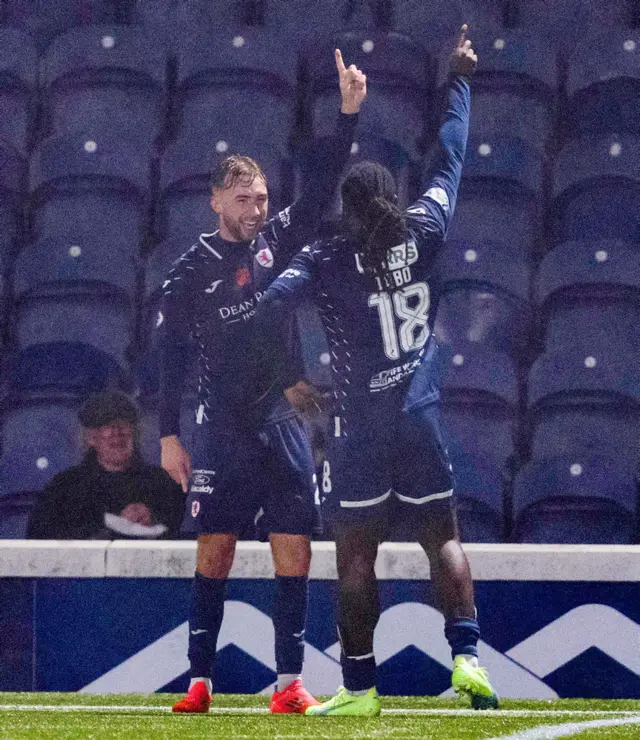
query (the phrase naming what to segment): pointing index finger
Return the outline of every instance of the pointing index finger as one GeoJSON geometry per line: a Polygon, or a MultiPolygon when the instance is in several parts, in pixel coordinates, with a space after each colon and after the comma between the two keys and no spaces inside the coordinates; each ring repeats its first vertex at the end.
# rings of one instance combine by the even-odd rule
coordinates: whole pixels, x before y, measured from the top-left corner
{"type": "Polygon", "coordinates": [[[336,66],[339,73],[342,74],[346,71],[346,67],[344,63],[340,49],[335,49],[335,56],[336,66]]]}
{"type": "Polygon", "coordinates": [[[467,24],[463,24],[460,31],[460,35],[459,39],[458,44],[459,47],[463,45],[465,41],[466,34],[468,30],[468,26],[467,24]]]}

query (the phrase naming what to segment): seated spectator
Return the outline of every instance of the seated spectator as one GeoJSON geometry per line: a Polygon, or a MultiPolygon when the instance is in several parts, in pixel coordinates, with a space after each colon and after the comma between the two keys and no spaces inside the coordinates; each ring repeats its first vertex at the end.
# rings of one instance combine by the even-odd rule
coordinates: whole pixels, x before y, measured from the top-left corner
{"type": "Polygon", "coordinates": [[[86,453],[81,464],[55,475],[39,496],[30,518],[27,537],[39,539],[177,538],[184,505],[184,496],[179,485],[175,484],[167,473],[159,467],[146,464],[141,458],[138,448],[138,410],[126,394],[119,392],[105,392],[92,395],[80,409],[78,416],[83,429],[86,453]]]}

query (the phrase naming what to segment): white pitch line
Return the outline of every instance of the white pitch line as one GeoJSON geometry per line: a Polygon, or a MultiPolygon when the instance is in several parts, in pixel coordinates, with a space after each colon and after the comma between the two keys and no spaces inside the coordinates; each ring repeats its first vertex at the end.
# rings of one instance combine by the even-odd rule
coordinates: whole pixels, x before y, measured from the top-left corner
{"type": "Polygon", "coordinates": [[[517,732],[509,735],[492,738],[489,740],[555,740],[556,738],[571,737],[591,729],[636,724],[640,724],[640,716],[638,717],[626,717],[615,719],[592,720],[579,723],[567,723],[559,725],[544,725],[534,728],[517,732]]]}
{"type": "MultiPolygon", "coordinates": [[[[164,713],[171,712],[171,706],[144,705],[63,705],[9,704],[0,706],[0,711],[99,712],[152,712],[164,713]]],[[[640,711],[622,710],[546,710],[507,709],[486,711],[486,716],[534,717],[539,716],[607,716],[612,715],[618,717],[629,716],[640,722],[640,711]]],[[[481,716],[485,713],[471,709],[439,708],[391,708],[382,710],[382,715],[393,715],[408,716],[412,715],[437,716],[481,716]]],[[[260,707],[225,707],[217,706],[211,707],[210,712],[216,714],[236,714],[241,715],[268,714],[268,709],[260,707]]]]}

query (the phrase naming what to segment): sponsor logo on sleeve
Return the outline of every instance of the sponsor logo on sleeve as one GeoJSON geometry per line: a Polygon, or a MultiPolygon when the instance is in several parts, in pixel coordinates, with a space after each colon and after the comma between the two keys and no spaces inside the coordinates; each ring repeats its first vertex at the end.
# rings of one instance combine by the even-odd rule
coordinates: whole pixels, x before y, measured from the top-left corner
{"type": "Polygon", "coordinates": [[[443,209],[443,210],[448,211],[450,206],[449,199],[446,192],[443,188],[439,187],[434,187],[436,188],[431,188],[426,192],[425,197],[427,197],[439,204],[443,209]]]}
{"type": "Polygon", "coordinates": [[[278,215],[278,219],[279,218],[282,224],[283,228],[289,227],[291,222],[290,213],[290,206],[281,211],[278,215]]]}

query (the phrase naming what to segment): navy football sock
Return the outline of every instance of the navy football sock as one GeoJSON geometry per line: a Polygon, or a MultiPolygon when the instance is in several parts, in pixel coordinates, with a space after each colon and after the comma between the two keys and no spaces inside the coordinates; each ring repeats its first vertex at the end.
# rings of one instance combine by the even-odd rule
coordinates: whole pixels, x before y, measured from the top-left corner
{"type": "Polygon", "coordinates": [[[477,657],[477,644],[480,634],[480,630],[477,620],[472,618],[457,618],[448,619],[445,624],[445,636],[451,647],[453,658],[461,654],[469,655],[477,657]]]}
{"type": "Polygon", "coordinates": [[[376,662],[373,652],[360,656],[350,656],[346,655],[343,648],[341,652],[341,662],[343,673],[344,688],[351,692],[365,692],[376,685],[376,662]]]}
{"type": "Polygon", "coordinates": [[[216,579],[206,577],[196,571],[192,592],[189,617],[189,639],[188,656],[190,663],[190,677],[211,677],[216,650],[218,636],[222,622],[226,589],[226,579],[216,579]]]}
{"type": "Polygon", "coordinates": [[[277,671],[279,675],[286,674],[292,674],[299,675],[302,671],[304,655],[304,639],[308,599],[308,578],[304,576],[282,576],[275,574],[276,588],[273,612],[273,621],[275,633],[275,652],[277,671]]]}

